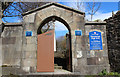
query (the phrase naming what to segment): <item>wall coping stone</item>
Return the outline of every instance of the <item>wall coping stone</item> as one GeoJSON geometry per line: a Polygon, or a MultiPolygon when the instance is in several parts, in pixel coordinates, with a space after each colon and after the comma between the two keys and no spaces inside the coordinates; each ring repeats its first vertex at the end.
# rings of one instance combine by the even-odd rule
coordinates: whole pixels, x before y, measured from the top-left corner
{"type": "Polygon", "coordinates": [[[85,25],[106,25],[106,22],[105,21],[101,22],[95,22],[91,21],[87,21],[86,20],[85,25]]]}

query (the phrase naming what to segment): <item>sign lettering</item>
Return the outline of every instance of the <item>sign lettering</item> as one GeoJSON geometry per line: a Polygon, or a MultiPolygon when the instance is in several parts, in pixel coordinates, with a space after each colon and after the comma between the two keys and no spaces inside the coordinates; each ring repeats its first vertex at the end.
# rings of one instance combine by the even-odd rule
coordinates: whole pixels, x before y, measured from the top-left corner
{"type": "Polygon", "coordinates": [[[101,32],[95,31],[91,31],[93,32],[89,32],[89,40],[90,46],[90,50],[102,50],[103,49],[102,44],[101,32]]]}

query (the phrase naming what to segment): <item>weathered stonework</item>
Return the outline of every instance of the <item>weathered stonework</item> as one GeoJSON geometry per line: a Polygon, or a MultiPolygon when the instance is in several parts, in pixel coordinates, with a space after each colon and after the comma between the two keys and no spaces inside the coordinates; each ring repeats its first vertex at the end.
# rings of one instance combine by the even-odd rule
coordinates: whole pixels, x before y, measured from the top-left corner
{"type": "MultiPolygon", "coordinates": [[[[23,38],[22,36],[23,42],[23,43],[22,47],[23,45],[22,50],[22,63],[21,61],[22,65],[21,65],[23,70],[27,72],[33,71],[31,72],[36,72],[36,66],[37,58],[36,57],[37,53],[36,55],[37,51],[37,36],[35,31],[35,27],[33,23],[31,23],[32,20],[31,19],[30,24],[29,22],[25,23],[27,22],[22,22],[24,23],[23,28],[23,38]],[[25,34],[26,31],[32,31],[33,32],[33,36],[29,37],[26,37],[25,34]]],[[[35,16],[31,16],[33,17],[35,16]]],[[[34,18],[30,18],[32,19],[34,18]]]]}
{"type": "MultiPolygon", "coordinates": [[[[71,62],[72,67],[72,71],[73,73],[77,73],[82,75],[89,74],[97,74],[106,68],[108,72],[109,70],[109,65],[107,49],[106,36],[106,28],[105,24],[101,26],[101,23],[97,23],[97,25],[93,24],[95,23],[93,22],[87,26],[88,22],[85,22],[84,17],[84,13],[79,11],[65,6],[60,4],[55,3],[51,3],[31,11],[23,14],[23,21],[22,25],[15,26],[15,25],[9,24],[8,26],[4,27],[4,29],[1,36],[3,39],[2,38],[3,43],[2,48],[4,53],[3,54],[3,65],[8,64],[6,65],[13,66],[18,66],[20,69],[21,70],[28,73],[36,73],[37,61],[37,36],[39,33],[40,28],[46,24],[44,23],[50,22],[48,21],[56,20],[62,22],[68,29],[70,34],[71,40],[71,44],[72,64],[71,62]],[[89,32],[95,30],[102,32],[103,50],[90,51],[89,46],[89,32]],[[75,30],[80,30],[82,31],[82,35],[80,36],[76,36],[75,34],[75,30]],[[32,31],[32,36],[29,37],[25,36],[25,32],[27,31],[32,31]],[[81,53],[81,57],[78,57],[78,53],[80,52],[81,53]]],[[[22,73],[24,72],[19,72],[22,73]]]]}
{"type": "Polygon", "coordinates": [[[120,64],[119,61],[120,63],[120,56],[119,58],[120,54],[119,55],[120,51],[120,11],[119,11],[111,17],[105,20],[107,23],[106,27],[107,29],[107,38],[108,42],[107,40],[109,56],[110,63],[111,71],[118,72],[120,72],[120,66],[119,68],[120,64]]]}
{"type": "MultiPolygon", "coordinates": [[[[74,63],[76,64],[77,60],[77,58],[73,56],[77,55],[74,53],[76,51],[74,45],[75,47],[75,37],[74,39],[75,35],[74,30],[80,30],[80,29],[84,32],[84,15],[79,14],[72,11],[68,11],[70,10],[60,8],[53,5],[51,6],[46,8],[38,11],[37,13],[36,11],[36,16],[35,14],[32,14],[24,16],[24,26],[23,24],[24,28],[24,31],[31,30],[29,31],[33,31],[33,35],[34,36],[26,38],[28,37],[24,37],[23,36],[23,40],[24,38],[28,39],[26,40],[24,40],[23,41],[24,44],[25,42],[27,46],[30,46],[31,45],[27,40],[29,39],[32,40],[32,39],[29,38],[34,38],[33,37],[37,39],[37,31],[40,26],[40,25],[43,26],[43,25],[41,25],[42,24],[43,20],[44,20],[50,17],[54,16],[59,18],[63,18],[61,19],[65,20],[65,22],[70,23],[70,21],[73,21],[74,25],[74,26],[70,24],[67,25],[71,25],[69,26],[67,26],[71,32],[72,40],[73,41],[72,44],[72,53],[73,61],[72,59],[73,63],[72,62],[73,66],[72,64],[73,70],[75,66],[74,63]],[[31,25],[30,29],[29,27],[31,22],[27,22],[30,21],[29,18],[33,21],[33,19],[34,21],[34,25],[31,25]],[[78,24],[79,25],[83,26],[82,28],[78,28],[78,24]],[[80,18],[82,17],[82,18],[81,20],[77,20],[80,18]],[[35,21],[34,18],[34,16],[35,15],[35,21]],[[33,17],[33,18],[31,18],[29,17],[33,17]],[[71,18],[71,19],[69,18],[70,16],[71,18]],[[80,22],[82,23],[79,23],[80,22]]],[[[23,53],[27,52],[30,53],[32,53],[28,50],[25,49],[27,48],[23,48],[23,53]]],[[[33,42],[33,44],[36,44],[33,46],[36,46],[36,47],[33,48],[36,48],[37,46],[37,45],[37,42],[33,42]]],[[[35,53],[36,53],[37,49],[33,50],[31,51],[35,53]]],[[[62,20],[60,20],[56,18],[55,18],[56,20],[60,21],[62,20]]],[[[63,22],[63,24],[67,24],[66,23],[63,22]]],[[[81,38],[83,37],[84,38],[82,35],[81,38]]],[[[27,65],[26,69],[28,67],[27,65]]],[[[34,66],[33,66],[33,67],[37,68],[34,66]]],[[[78,45],[80,44],[79,42],[78,45]]],[[[36,59],[35,56],[34,58],[36,59]]],[[[81,50],[82,52],[82,49],[81,50]]],[[[24,59],[23,60],[24,62],[24,59]]],[[[23,65],[24,67],[24,64],[23,65]]]]}
{"type": "Polygon", "coordinates": [[[16,26],[18,27],[14,26],[12,27],[4,27],[4,31],[3,31],[1,36],[2,38],[2,47],[3,51],[2,52],[4,56],[3,57],[3,65],[7,65],[5,64],[12,66],[10,65],[20,66],[20,58],[22,50],[22,30],[23,32],[22,28],[23,29],[20,25],[20,27],[16,26]]]}
{"type": "Polygon", "coordinates": [[[87,57],[86,55],[87,61],[87,71],[89,69],[90,70],[92,71],[88,71],[86,72],[90,74],[94,74],[98,73],[104,69],[106,69],[109,73],[109,68],[110,70],[109,66],[108,53],[107,45],[107,41],[106,37],[107,39],[106,32],[106,22],[86,22],[85,29],[85,33],[86,41],[85,45],[86,43],[85,47],[86,45],[86,49],[87,55],[86,53],[87,57]],[[89,36],[89,32],[91,32],[92,31],[97,31],[101,32],[102,42],[102,44],[103,50],[90,50],[89,36]]]}
{"type": "Polygon", "coordinates": [[[2,70],[2,74],[5,75],[9,74],[10,72],[14,74],[18,74],[22,72],[22,70],[20,70],[21,66],[21,61],[22,51],[22,47],[23,43],[22,45],[23,28],[21,24],[17,24],[18,23],[14,24],[4,24],[4,26],[3,31],[1,35],[2,41],[2,65],[7,67],[3,67],[2,70]],[[16,69],[20,71],[18,71],[14,70],[16,69]]]}

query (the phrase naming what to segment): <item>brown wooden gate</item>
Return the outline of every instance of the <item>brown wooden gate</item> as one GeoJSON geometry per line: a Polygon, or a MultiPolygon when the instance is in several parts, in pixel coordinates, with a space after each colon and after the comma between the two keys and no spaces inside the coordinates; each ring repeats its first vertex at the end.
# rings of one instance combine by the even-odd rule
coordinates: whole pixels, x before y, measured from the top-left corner
{"type": "Polygon", "coordinates": [[[54,72],[54,30],[51,30],[51,31],[38,35],[38,39],[37,52],[37,72],[54,72]]]}

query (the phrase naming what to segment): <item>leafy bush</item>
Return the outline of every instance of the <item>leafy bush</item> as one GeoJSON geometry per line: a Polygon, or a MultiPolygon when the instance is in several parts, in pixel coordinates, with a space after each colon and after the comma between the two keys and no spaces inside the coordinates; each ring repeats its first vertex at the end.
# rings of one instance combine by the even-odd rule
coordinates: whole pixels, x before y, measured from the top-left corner
{"type": "Polygon", "coordinates": [[[116,72],[112,72],[108,73],[105,68],[103,71],[98,74],[101,76],[105,76],[106,75],[110,76],[111,75],[120,77],[120,73],[116,72]]]}

